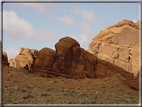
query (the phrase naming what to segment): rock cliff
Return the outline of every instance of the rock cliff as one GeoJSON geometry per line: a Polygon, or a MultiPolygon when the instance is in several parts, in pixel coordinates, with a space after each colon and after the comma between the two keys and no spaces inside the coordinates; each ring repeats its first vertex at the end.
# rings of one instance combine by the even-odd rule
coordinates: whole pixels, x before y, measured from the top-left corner
{"type": "Polygon", "coordinates": [[[133,22],[128,20],[123,20],[123,21],[108,27],[101,31],[98,35],[93,38],[91,44],[90,42],[89,47],[87,51],[93,54],[99,58],[97,59],[101,59],[116,65],[131,73],[135,76],[138,74],[139,70],[139,21],[136,23],[133,22]]]}

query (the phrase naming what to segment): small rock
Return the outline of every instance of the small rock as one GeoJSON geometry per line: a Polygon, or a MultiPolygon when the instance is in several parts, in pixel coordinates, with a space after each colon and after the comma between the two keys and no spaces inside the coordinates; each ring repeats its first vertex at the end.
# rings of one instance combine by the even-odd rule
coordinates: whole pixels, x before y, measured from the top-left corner
{"type": "Polygon", "coordinates": [[[53,81],[56,83],[57,83],[57,81],[53,81]]]}
{"type": "Polygon", "coordinates": [[[66,92],[70,90],[68,89],[63,90],[66,92]]]}
{"type": "Polygon", "coordinates": [[[33,96],[28,94],[28,95],[22,98],[27,99],[31,97],[32,99],[33,97],[33,96]]]}
{"type": "Polygon", "coordinates": [[[112,96],[114,96],[114,93],[109,94],[112,96]]]}
{"type": "Polygon", "coordinates": [[[105,99],[110,100],[110,98],[108,97],[105,99]]]}
{"type": "Polygon", "coordinates": [[[53,80],[52,82],[51,80],[50,84],[54,84],[53,80]]]}
{"type": "Polygon", "coordinates": [[[72,89],[72,93],[75,93],[77,91],[73,90],[72,89]]]}
{"type": "Polygon", "coordinates": [[[117,74],[116,73],[117,77],[122,78],[120,79],[127,80],[118,73],[117,74]]]}
{"type": "Polygon", "coordinates": [[[41,96],[48,96],[50,94],[44,93],[46,94],[41,94],[41,96]]]}
{"type": "Polygon", "coordinates": [[[110,94],[108,93],[104,94],[108,96],[110,94]]]}
{"type": "Polygon", "coordinates": [[[96,91],[96,94],[99,94],[99,91],[96,91]]]}
{"type": "Polygon", "coordinates": [[[29,88],[33,88],[33,86],[31,85],[29,85],[29,88]]]}
{"type": "Polygon", "coordinates": [[[15,86],[13,87],[12,88],[12,89],[17,90],[21,89],[20,88],[19,86],[15,86]]]}
{"type": "Polygon", "coordinates": [[[89,78],[84,78],[87,79],[91,79],[89,78]]]}
{"type": "Polygon", "coordinates": [[[25,92],[26,92],[26,89],[23,89],[20,91],[25,92]]]}
{"type": "Polygon", "coordinates": [[[124,94],[124,97],[130,97],[126,94],[124,94]]]}
{"type": "Polygon", "coordinates": [[[92,94],[94,91],[95,90],[91,90],[92,94]]]}
{"type": "Polygon", "coordinates": [[[85,92],[86,92],[86,90],[82,90],[85,92]]]}

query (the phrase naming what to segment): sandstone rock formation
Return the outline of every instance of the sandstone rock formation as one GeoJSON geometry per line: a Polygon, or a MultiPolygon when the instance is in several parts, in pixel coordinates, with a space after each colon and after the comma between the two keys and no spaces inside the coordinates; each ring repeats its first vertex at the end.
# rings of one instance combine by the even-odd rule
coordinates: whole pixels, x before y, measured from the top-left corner
{"type": "Polygon", "coordinates": [[[139,72],[138,75],[131,80],[128,85],[130,87],[133,89],[139,90],[139,72]]]}
{"type": "MultiPolygon", "coordinates": [[[[49,48],[45,48],[41,49],[39,52],[32,52],[32,50],[25,48],[21,48],[19,55],[17,55],[15,59],[17,59],[16,66],[19,64],[19,67],[22,68],[32,68],[30,69],[29,69],[31,73],[37,74],[44,77],[48,77],[52,78],[60,76],[62,77],[78,79],[89,78],[102,78],[110,76],[115,76],[113,75],[118,74],[124,78],[120,80],[125,84],[128,85],[130,81],[132,81],[134,77],[132,74],[123,69],[116,65],[112,64],[108,62],[97,58],[97,57],[81,48],[79,43],[75,40],[69,37],[65,37],[61,39],[55,45],[56,51],[49,48]],[[35,53],[36,53],[36,55],[32,54],[35,53]],[[35,56],[35,60],[34,58],[35,56]]],[[[133,88],[132,84],[131,85],[133,88]]]]}
{"type": "Polygon", "coordinates": [[[58,43],[55,44],[56,51],[53,50],[48,48],[44,48],[41,50],[39,52],[36,59],[34,64],[33,65],[32,70],[33,72],[41,75],[42,76],[51,77],[55,77],[60,76],[72,78],[78,79],[79,78],[84,78],[88,77],[91,78],[95,78],[94,72],[96,63],[97,62],[97,58],[95,56],[81,48],[80,47],[79,43],[75,40],[69,37],[65,37],[65,38],[60,39],[58,43]]]}
{"type": "Polygon", "coordinates": [[[8,60],[7,53],[3,51],[2,56],[2,61],[3,65],[9,65],[8,60]]]}
{"type": "Polygon", "coordinates": [[[107,61],[120,67],[133,74],[135,77],[139,71],[139,22],[135,23],[131,21],[127,20],[123,20],[123,21],[108,27],[103,30],[96,36],[92,39],[92,42],[91,42],[87,51],[95,55],[100,59],[107,61]]]}
{"type": "Polygon", "coordinates": [[[39,50],[25,48],[21,48],[20,53],[15,57],[16,67],[17,68],[29,69],[29,71],[31,71],[31,67],[37,55],[38,51],[39,50]]]}
{"type": "Polygon", "coordinates": [[[37,57],[33,65],[32,70],[32,74],[34,71],[34,73],[44,76],[48,77],[47,72],[50,70],[52,70],[52,65],[54,62],[56,54],[56,51],[53,50],[49,48],[44,48],[42,49],[38,52],[37,57]]]}
{"type": "Polygon", "coordinates": [[[9,59],[8,60],[9,66],[12,67],[16,67],[15,59],[13,58],[9,59]]]}

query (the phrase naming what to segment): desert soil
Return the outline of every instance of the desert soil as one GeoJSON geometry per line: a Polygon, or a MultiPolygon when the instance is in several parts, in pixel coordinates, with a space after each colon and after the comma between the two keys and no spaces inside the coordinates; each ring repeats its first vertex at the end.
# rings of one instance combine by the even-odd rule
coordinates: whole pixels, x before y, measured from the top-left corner
{"type": "Polygon", "coordinates": [[[60,77],[56,78],[51,78],[41,77],[38,75],[32,74],[25,70],[14,68],[8,66],[4,66],[3,69],[3,104],[139,104],[139,91],[135,90],[134,90],[123,84],[120,80],[121,78],[117,77],[117,75],[112,76],[110,77],[95,79],[88,79],[90,78],[80,79],[76,80],[67,78],[60,77]]]}

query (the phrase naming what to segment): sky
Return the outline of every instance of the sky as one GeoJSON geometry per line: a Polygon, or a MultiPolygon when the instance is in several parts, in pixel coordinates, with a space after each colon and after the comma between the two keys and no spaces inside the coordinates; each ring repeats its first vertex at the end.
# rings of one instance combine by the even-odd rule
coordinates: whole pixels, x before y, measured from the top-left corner
{"type": "Polygon", "coordinates": [[[16,58],[14,57],[19,54],[20,50],[21,47],[40,50],[45,47],[47,47],[55,50],[55,45],[59,40],[60,39],[67,36],[71,37],[75,39],[79,42],[81,48],[83,48],[87,50],[92,40],[100,31],[109,26],[117,23],[125,19],[130,20],[134,22],[137,22],[140,18],[140,14],[139,10],[140,8],[140,4],[138,3],[4,3],[3,6],[3,51],[7,52],[8,58],[8,59],[12,58],[16,58]]]}

